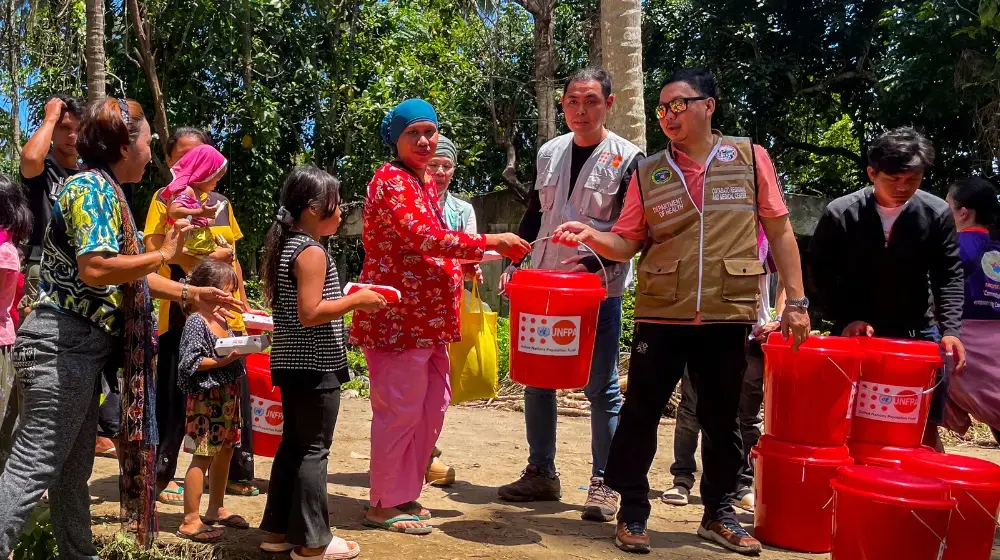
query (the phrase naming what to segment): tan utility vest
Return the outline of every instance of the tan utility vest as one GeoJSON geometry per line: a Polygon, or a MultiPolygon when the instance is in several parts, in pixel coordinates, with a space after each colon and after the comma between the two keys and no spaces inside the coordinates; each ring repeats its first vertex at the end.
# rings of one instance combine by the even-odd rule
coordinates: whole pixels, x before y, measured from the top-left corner
{"type": "Polygon", "coordinates": [[[722,136],[706,161],[706,173],[701,212],[691,199],[684,176],[670,154],[670,147],[641,161],[637,173],[649,234],[639,265],[635,312],[635,319],[672,320],[694,320],[699,312],[702,322],[755,322],[758,316],[759,278],[765,271],[758,257],[757,236],[758,225],[754,158],[750,139],[722,136]]]}

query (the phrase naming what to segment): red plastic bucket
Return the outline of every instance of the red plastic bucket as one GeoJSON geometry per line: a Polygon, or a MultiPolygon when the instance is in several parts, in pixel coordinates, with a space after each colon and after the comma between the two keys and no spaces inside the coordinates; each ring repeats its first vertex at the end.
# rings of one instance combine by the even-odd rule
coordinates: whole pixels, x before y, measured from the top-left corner
{"type": "Polygon", "coordinates": [[[1000,465],[985,460],[962,456],[938,453],[921,448],[902,460],[902,469],[907,472],[922,476],[940,479],[950,485],[953,497],[957,500],[957,512],[952,516],[947,535],[947,547],[943,556],[944,560],[988,560],[991,556],[997,525],[997,517],[1000,512],[1000,465]]]}
{"type": "Polygon", "coordinates": [[[939,480],[917,476],[900,470],[865,466],[849,466],[841,468],[832,484],[834,491],[834,516],[831,560],[888,560],[892,559],[921,560],[940,560],[955,503],[947,484],[939,480]]]}
{"type": "Polygon", "coordinates": [[[806,445],[841,446],[845,444],[849,432],[854,388],[860,372],[861,350],[857,341],[851,338],[814,336],[806,340],[797,352],[793,352],[790,339],[786,341],[778,332],[771,334],[763,348],[765,356],[764,432],[784,441],[806,445]]]}
{"type": "Polygon", "coordinates": [[[847,444],[850,450],[851,455],[858,464],[863,465],[899,469],[903,458],[911,454],[921,448],[908,448],[878,445],[849,439],[847,444]]]}
{"type": "Polygon", "coordinates": [[[841,467],[853,464],[846,446],[826,447],[794,445],[765,434],[751,451],[751,456],[755,461],[755,474],[754,489],[756,501],[754,516],[754,534],[764,544],[801,552],[816,553],[828,552],[831,547],[831,532],[833,511],[831,481],[841,467]]]}
{"type": "Polygon", "coordinates": [[[927,421],[936,371],[943,365],[939,346],[931,342],[909,341],[862,337],[856,337],[862,347],[863,355],[855,409],[853,416],[850,436],[852,440],[867,442],[887,446],[916,448],[921,443],[927,421]]]}
{"type": "Polygon", "coordinates": [[[557,389],[577,389],[586,386],[588,382],[595,341],[600,303],[605,299],[606,291],[599,275],[586,272],[568,272],[524,269],[515,271],[505,288],[510,301],[510,378],[514,381],[531,387],[557,389]]]}
{"type": "Polygon", "coordinates": [[[246,356],[246,366],[251,403],[254,454],[266,457],[274,457],[282,438],[283,420],[283,409],[280,391],[278,387],[273,387],[271,383],[270,360],[269,354],[261,353],[257,353],[246,356]]]}

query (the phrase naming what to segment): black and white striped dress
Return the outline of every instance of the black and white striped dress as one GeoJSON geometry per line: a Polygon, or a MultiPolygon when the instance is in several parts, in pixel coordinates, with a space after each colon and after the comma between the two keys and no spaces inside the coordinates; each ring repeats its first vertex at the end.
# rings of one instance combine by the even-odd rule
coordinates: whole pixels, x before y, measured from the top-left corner
{"type": "MultiPolygon", "coordinates": [[[[349,380],[348,365],[345,348],[344,324],[342,319],[310,327],[303,326],[298,317],[298,289],[294,271],[294,262],[303,251],[310,246],[323,247],[305,233],[292,232],[281,250],[277,276],[277,291],[273,314],[274,329],[272,337],[271,360],[272,384],[279,386],[294,386],[303,388],[332,389],[349,380]]],[[[336,268],[332,259],[327,254],[327,268],[323,292],[324,300],[333,300],[343,297],[336,268]]]]}

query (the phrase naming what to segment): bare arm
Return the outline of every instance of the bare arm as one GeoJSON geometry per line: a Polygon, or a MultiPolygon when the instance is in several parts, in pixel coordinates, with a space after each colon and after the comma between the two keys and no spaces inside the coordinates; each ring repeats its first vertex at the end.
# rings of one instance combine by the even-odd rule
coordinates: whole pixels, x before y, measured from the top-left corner
{"type": "Polygon", "coordinates": [[[44,170],[44,161],[49,151],[52,140],[52,135],[61,118],[65,103],[54,97],[46,104],[44,120],[40,126],[23,147],[20,162],[20,169],[22,176],[28,179],[41,175],[44,170]]]}
{"type": "Polygon", "coordinates": [[[309,327],[331,322],[342,317],[355,308],[361,308],[369,311],[384,307],[385,299],[379,294],[367,290],[363,290],[336,300],[323,299],[323,291],[327,267],[327,255],[320,247],[310,246],[301,252],[294,262],[294,271],[298,286],[298,308],[299,320],[303,326],[309,327]]]}
{"type": "Polygon", "coordinates": [[[602,257],[611,261],[628,262],[642,247],[642,242],[626,238],[611,232],[601,232],[579,222],[567,222],[558,227],[553,234],[553,242],[574,245],[583,243],[589,246],[602,257]]]}
{"type": "Polygon", "coordinates": [[[804,297],[804,292],[800,256],[791,223],[787,215],[776,218],[769,218],[761,217],[760,221],[774,257],[777,271],[789,298],[798,299],[804,297]]]}
{"type": "Polygon", "coordinates": [[[166,259],[166,254],[158,250],[153,252],[136,255],[114,255],[98,252],[81,255],[77,257],[81,280],[89,286],[104,286],[124,284],[156,272],[166,259]]]}
{"type": "MultiPolygon", "coordinates": [[[[198,258],[193,257],[181,250],[176,253],[173,258],[168,261],[171,264],[179,265],[186,270],[190,270],[200,262],[198,258]]],[[[162,234],[153,234],[145,237],[145,246],[147,252],[154,252],[162,246],[165,236],[162,234]]]]}
{"type": "MultiPolygon", "coordinates": [[[[238,280],[238,298],[242,303],[244,311],[252,311],[246,295],[244,277],[241,265],[238,259],[234,258],[233,264],[238,280]]],[[[235,254],[235,247],[232,248],[235,254]]]]}

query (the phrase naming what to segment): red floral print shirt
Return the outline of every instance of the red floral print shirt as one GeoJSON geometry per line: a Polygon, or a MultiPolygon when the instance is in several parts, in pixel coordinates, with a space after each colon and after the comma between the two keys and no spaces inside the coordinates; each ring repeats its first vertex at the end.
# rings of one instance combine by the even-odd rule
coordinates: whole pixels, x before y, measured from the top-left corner
{"type": "Polygon", "coordinates": [[[461,267],[456,259],[480,260],[485,250],[485,236],[465,234],[448,230],[440,213],[434,181],[423,184],[407,169],[396,163],[386,163],[378,170],[369,184],[363,214],[363,243],[366,254],[359,282],[392,286],[401,292],[401,301],[375,313],[354,312],[349,342],[360,347],[391,349],[425,348],[459,340],[461,336],[459,317],[462,283],[461,267]]]}

